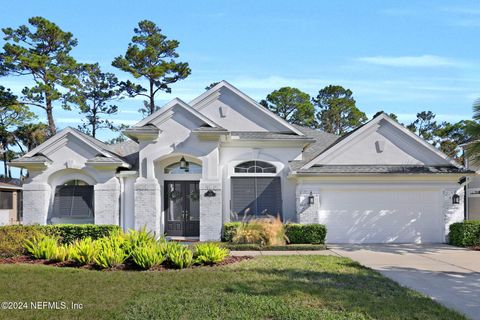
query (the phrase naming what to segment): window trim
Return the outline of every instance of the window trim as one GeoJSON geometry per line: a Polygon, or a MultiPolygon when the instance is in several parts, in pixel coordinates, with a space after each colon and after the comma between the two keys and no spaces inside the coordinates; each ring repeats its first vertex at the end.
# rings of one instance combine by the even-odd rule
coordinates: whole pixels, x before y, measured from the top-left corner
{"type": "Polygon", "coordinates": [[[236,160],[229,163],[229,176],[232,177],[250,177],[254,176],[263,177],[267,177],[280,176],[284,166],[283,163],[276,161],[271,161],[260,159],[245,159],[243,160],[236,160]],[[276,171],[275,173],[243,173],[235,172],[235,168],[239,165],[246,162],[250,162],[248,161],[259,161],[267,163],[273,167],[275,167],[276,171]]]}

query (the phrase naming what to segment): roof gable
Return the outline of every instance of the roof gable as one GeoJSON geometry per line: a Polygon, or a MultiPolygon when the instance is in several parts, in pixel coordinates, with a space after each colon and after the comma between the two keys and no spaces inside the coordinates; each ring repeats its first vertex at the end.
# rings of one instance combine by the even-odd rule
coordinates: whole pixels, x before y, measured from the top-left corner
{"type": "Polygon", "coordinates": [[[381,114],[369,122],[351,133],[343,137],[303,166],[302,169],[307,169],[315,165],[415,165],[420,166],[424,165],[431,166],[454,165],[452,166],[460,167],[457,163],[440,151],[392,119],[385,114],[381,114]]]}
{"type": "Polygon", "coordinates": [[[182,108],[187,111],[200,120],[204,123],[212,127],[219,127],[217,124],[196,110],[179,98],[175,98],[155,112],[134,125],[134,127],[139,127],[144,126],[150,124],[155,124],[160,123],[166,118],[172,115],[172,110],[174,107],[178,107],[182,108]]]}
{"type": "Polygon", "coordinates": [[[226,81],[222,81],[212,88],[193,100],[189,104],[194,108],[223,127],[231,131],[261,131],[293,133],[299,135],[303,135],[302,132],[286,121],[257,103],[256,101],[245,94],[226,81]]]}

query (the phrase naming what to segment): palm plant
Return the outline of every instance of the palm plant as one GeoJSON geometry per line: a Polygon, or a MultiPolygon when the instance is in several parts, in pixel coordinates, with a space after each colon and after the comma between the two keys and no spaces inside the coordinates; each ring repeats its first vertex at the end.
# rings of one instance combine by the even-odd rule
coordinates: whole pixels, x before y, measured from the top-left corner
{"type": "Polygon", "coordinates": [[[467,133],[471,136],[471,140],[472,142],[467,145],[466,150],[468,154],[468,158],[472,163],[476,165],[480,164],[480,98],[474,102],[473,107],[473,117],[474,121],[468,125],[467,129],[467,133]]]}

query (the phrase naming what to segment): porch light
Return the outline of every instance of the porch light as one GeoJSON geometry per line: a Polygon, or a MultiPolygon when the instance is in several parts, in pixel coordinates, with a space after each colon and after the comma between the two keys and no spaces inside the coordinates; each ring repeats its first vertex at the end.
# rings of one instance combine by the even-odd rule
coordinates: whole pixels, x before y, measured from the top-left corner
{"type": "Polygon", "coordinates": [[[452,197],[452,204],[459,204],[460,202],[460,196],[458,194],[454,194],[452,197]]]}
{"type": "Polygon", "coordinates": [[[182,157],[180,161],[180,169],[187,170],[188,170],[189,166],[188,160],[187,162],[183,156],[182,157]]]}
{"type": "Polygon", "coordinates": [[[310,193],[308,197],[308,203],[309,205],[313,205],[314,203],[314,196],[311,190],[310,193]]]}

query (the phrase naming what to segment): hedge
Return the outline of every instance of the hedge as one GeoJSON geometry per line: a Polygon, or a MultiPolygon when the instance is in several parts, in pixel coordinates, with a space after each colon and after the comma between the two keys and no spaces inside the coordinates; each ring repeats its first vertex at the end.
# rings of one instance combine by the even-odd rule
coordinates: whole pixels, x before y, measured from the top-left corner
{"type": "Polygon", "coordinates": [[[33,238],[34,236],[49,235],[58,237],[61,243],[70,243],[82,238],[89,237],[96,239],[109,235],[113,230],[121,230],[119,226],[111,225],[91,225],[93,224],[77,225],[64,224],[62,225],[30,225],[26,226],[22,225],[18,225],[0,226],[0,257],[10,257],[25,254],[24,246],[25,240],[33,238]]]}
{"type": "Polygon", "coordinates": [[[287,224],[286,227],[286,235],[288,239],[288,243],[293,244],[324,244],[327,232],[326,226],[321,224],[287,224]]]}
{"type": "Polygon", "coordinates": [[[452,245],[463,247],[469,247],[476,246],[480,245],[480,220],[473,220],[461,222],[450,224],[449,243],[452,245]]]}
{"type": "MultiPolygon", "coordinates": [[[[319,224],[285,224],[286,231],[286,235],[288,239],[288,244],[324,244],[326,236],[327,230],[325,225],[319,224]]],[[[236,230],[241,224],[241,222],[230,222],[224,224],[223,230],[222,241],[225,242],[231,242],[236,230]]]]}
{"type": "Polygon", "coordinates": [[[222,239],[220,239],[224,242],[232,242],[232,239],[235,234],[236,230],[241,224],[241,222],[229,222],[224,224],[223,229],[222,239]]]}

